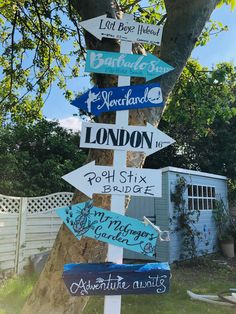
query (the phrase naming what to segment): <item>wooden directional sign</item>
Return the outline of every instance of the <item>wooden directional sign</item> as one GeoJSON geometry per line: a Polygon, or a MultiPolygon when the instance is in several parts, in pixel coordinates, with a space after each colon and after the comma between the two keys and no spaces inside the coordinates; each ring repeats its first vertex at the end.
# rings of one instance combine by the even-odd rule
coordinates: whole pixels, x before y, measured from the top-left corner
{"type": "Polygon", "coordinates": [[[104,37],[114,39],[119,39],[123,41],[127,41],[160,45],[161,41],[163,26],[153,25],[135,22],[131,20],[121,20],[109,18],[108,19],[106,15],[102,15],[91,19],[80,22],[79,24],[84,28],[90,33],[100,40],[104,37]]]}
{"type": "Polygon", "coordinates": [[[96,116],[102,113],[107,112],[123,110],[138,109],[144,108],[151,107],[163,106],[163,101],[161,89],[159,83],[153,83],[155,84],[143,85],[137,85],[121,87],[106,88],[100,89],[95,87],[91,89],[78,98],[72,101],[71,104],[87,112],[91,113],[96,116]]]}
{"type": "Polygon", "coordinates": [[[108,166],[96,166],[94,161],[89,163],[65,175],[62,178],[89,197],[92,197],[92,193],[104,194],[131,195],[153,197],[161,197],[161,170],[155,169],[123,168],[108,166]]]}
{"type": "Polygon", "coordinates": [[[106,124],[83,122],[82,125],[80,141],[80,147],[94,148],[103,149],[110,149],[128,151],[135,151],[144,152],[147,156],[162,149],[175,142],[174,140],[156,128],[154,128],[151,124],[147,124],[147,126],[129,126],[123,127],[118,125],[106,124]]]}
{"type": "Polygon", "coordinates": [[[55,209],[57,214],[77,238],[79,239],[83,236],[93,238],[97,240],[119,246],[151,257],[155,256],[155,251],[157,239],[159,235],[158,231],[151,226],[137,219],[132,218],[93,206],[91,201],[87,202],[55,209]]]}
{"type": "Polygon", "coordinates": [[[63,279],[69,291],[72,296],[106,295],[116,295],[139,294],[162,294],[168,292],[169,288],[170,274],[170,269],[168,263],[128,264],[97,263],[85,264],[68,264],[64,265],[63,279]]]}
{"type": "Polygon", "coordinates": [[[155,56],[151,54],[145,55],[110,52],[91,50],[87,50],[87,55],[85,67],[85,72],[91,72],[109,74],[125,76],[138,77],[145,77],[147,81],[164,74],[174,69],[174,68],[161,60],[155,56]]]}

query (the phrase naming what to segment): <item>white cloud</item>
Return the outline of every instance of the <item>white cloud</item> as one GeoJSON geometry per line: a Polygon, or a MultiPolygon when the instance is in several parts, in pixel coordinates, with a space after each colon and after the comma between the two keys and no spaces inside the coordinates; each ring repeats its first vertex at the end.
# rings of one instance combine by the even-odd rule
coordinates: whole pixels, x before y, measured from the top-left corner
{"type": "Polygon", "coordinates": [[[81,129],[81,124],[82,122],[80,118],[76,117],[66,117],[68,118],[59,119],[58,121],[61,127],[62,126],[64,128],[73,130],[74,132],[82,130],[81,129]]]}

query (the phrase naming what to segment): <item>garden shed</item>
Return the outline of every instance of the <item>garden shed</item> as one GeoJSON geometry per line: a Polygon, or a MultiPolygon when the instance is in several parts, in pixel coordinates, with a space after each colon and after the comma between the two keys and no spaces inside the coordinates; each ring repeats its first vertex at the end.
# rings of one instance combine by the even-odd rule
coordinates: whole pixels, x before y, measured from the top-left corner
{"type": "MultiPolygon", "coordinates": [[[[198,256],[208,253],[212,253],[218,250],[217,243],[217,235],[212,213],[216,200],[222,200],[225,206],[228,207],[227,190],[227,178],[224,176],[208,173],[178,168],[172,167],[166,167],[161,169],[162,173],[162,198],[138,197],[133,197],[127,211],[127,215],[140,219],[145,215],[158,226],[163,230],[170,230],[170,242],[158,242],[157,249],[156,260],[161,261],[167,261],[170,263],[186,258],[189,248],[193,244],[183,243],[184,237],[183,232],[178,230],[179,222],[176,218],[178,214],[176,211],[176,187],[181,183],[185,185],[181,197],[185,204],[181,203],[180,207],[184,208],[184,212],[188,214],[190,212],[194,214],[189,216],[191,227],[194,232],[195,251],[198,256]]],[[[143,255],[124,250],[124,258],[131,259],[144,259],[143,255]]]]}

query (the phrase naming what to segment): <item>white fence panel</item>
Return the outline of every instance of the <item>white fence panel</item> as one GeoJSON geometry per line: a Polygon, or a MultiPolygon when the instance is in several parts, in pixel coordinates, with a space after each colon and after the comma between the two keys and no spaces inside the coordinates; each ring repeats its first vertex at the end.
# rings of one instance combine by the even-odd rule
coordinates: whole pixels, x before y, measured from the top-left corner
{"type": "Polygon", "coordinates": [[[29,257],[40,252],[50,250],[52,247],[57,234],[62,222],[57,216],[54,211],[55,208],[69,205],[72,199],[73,193],[66,192],[62,192],[40,197],[23,198],[0,195],[0,270],[14,269],[15,272],[20,273],[28,262],[29,257]]]}
{"type": "Polygon", "coordinates": [[[0,211],[3,208],[3,213],[0,213],[0,271],[5,269],[14,268],[15,271],[16,259],[17,243],[18,223],[18,219],[19,215],[17,214],[13,214],[11,211],[9,214],[6,212],[6,208],[5,204],[6,200],[4,200],[4,206],[5,207],[0,207],[0,211]]]}
{"type": "Polygon", "coordinates": [[[52,247],[57,234],[62,223],[61,219],[57,216],[55,214],[53,210],[44,214],[27,214],[25,236],[25,245],[23,259],[23,266],[28,263],[28,258],[33,255],[37,254],[41,252],[49,251],[52,247]]]}

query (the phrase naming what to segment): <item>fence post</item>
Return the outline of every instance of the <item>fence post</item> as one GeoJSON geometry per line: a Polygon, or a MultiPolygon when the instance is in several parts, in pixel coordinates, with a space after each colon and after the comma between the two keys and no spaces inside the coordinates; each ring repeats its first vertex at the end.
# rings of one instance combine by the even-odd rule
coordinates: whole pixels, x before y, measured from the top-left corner
{"type": "Polygon", "coordinates": [[[25,246],[26,230],[26,225],[27,205],[27,199],[26,197],[22,197],[20,203],[19,218],[18,225],[17,240],[16,257],[15,272],[18,274],[22,272],[23,268],[24,250],[25,246]]]}

